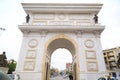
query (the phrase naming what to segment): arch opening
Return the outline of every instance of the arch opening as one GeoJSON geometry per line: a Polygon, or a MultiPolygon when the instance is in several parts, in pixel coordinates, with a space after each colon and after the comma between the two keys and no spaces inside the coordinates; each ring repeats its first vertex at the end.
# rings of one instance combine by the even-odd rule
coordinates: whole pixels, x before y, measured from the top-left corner
{"type": "Polygon", "coordinates": [[[55,50],[59,48],[63,48],[67,49],[71,52],[72,56],[74,56],[76,52],[75,53],[75,48],[73,44],[68,40],[63,38],[59,38],[61,39],[56,39],[51,42],[48,46],[47,51],[47,55],[51,56],[54,51],[55,50]]]}
{"type": "MultiPolygon", "coordinates": [[[[73,75],[74,80],[76,80],[76,71],[77,73],[76,69],[77,65],[76,67],[76,50],[74,44],[68,39],[62,38],[58,38],[54,40],[49,43],[46,50],[46,55],[45,70],[45,80],[50,80],[50,70],[51,62],[52,54],[53,54],[55,50],[63,48],[61,49],[65,49],[67,50],[72,54],[70,54],[72,58],[71,65],[72,70],[68,73],[69,75],[69,73],[73,75]]],[[[59,53],[59,55],[63,55],[61,54],[59,53]]]]}
{"type": "Polygon", "coordinates": [[[51,64],[50,68],[53,69],[51,68],[59,69],[57,70],[62,71],[66,69],[66,63],[72,63],[72,56],[69,50],[68,50],[64,48],[60,48],[56,49],[52,54],[51,57],[51,64]]]}

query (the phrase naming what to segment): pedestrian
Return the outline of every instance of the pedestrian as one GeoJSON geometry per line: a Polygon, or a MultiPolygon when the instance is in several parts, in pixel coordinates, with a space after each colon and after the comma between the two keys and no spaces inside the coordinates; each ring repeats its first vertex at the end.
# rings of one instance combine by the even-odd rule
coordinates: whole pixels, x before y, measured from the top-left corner
{"type": "Polygon", "coordinates": [[[69,80],[73,80],[73,76],[70,74],[69,76],[69,80]]]}
{"type": "Polygon", "coordinates": [[[17,74],[17,80],[20,80],[20,76],[21,75],[17,74]]]}
{"type": "Polygon", "coordinates": [[[100,77],[98,80],[106,80],[104,77],[100,77]]]}
{"type": "Polygon", "coordinates": [[[109,75],[107,78],[107,80],[112,80],[109,75]]]}

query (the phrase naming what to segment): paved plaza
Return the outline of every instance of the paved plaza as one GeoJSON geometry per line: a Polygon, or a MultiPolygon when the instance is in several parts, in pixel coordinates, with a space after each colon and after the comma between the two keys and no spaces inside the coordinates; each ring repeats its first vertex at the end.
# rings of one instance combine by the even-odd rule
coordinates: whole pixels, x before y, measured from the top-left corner
{"type": "Polygon", "coordinates": [[[49,80],[69,80],[69,78],[68,77],[64,78],[64,77],[59,75],[59,76],[54,77],[49,80]]]}

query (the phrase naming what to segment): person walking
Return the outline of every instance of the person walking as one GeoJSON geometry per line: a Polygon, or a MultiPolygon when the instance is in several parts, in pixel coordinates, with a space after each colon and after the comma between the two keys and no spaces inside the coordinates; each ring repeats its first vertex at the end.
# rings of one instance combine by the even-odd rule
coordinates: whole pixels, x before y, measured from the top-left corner
{"type": "Polygon", "coordinates": [[[107,80],[112,80],[109,75],[107,78],[107,80]]]}
{"type": "Polygon", "coordinates": [[[69,76],[69,80],[73,80],[73,76],[70,74],[69,76]]]}

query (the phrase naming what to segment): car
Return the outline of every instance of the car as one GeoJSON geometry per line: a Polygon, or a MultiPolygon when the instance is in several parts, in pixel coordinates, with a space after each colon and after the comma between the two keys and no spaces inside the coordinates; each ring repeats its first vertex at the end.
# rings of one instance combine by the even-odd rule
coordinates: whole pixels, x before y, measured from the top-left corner
{"type": "Polygon", "coordinates": [[[0,72],[0,80],[15,80],[10,77],[5,73],[1,71],[0,72]]]}
{"type": "Polygon", "coordinates": [[[15,75],[13,74],[8,74],[8,76],[14,80],[15,79],[15,75]]]}
{"type": "Polygon", "coordinates": [[[97,80],[106,80],[106,78],[102,77],[101,77],[97,80]]]}
{"type": "Polygon", "coordinates": [[[111,76],[111,80],[118,80],[118,78],[112,77],[111,76]]]}
{"type": "Polygon", "coordinates": [[[14,80],[20,80],[20,75],[18,74],[8,74],[8,76],[12,78],[14,80]]]}
{"type": "MultiPolygon", "coordinates": [[[[120,80],[120,77],[115,77],[117,78],[113,77],[110,77],[111,80],[120,80]]],[[[107,80],[107,77],[104,78],[107,80]]]]}
{"type": "Polygon", "coordinates": [[[67,75],[63,75],[63,78],[67,78],[69,76],[67,75]]]}

